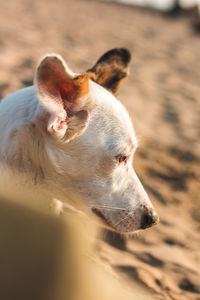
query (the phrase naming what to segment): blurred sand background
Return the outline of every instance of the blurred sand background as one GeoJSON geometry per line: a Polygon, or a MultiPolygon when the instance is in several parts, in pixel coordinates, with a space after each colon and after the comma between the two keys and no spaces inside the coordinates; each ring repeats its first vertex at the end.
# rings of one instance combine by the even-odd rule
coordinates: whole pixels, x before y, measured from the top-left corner
{"type": "Polygon", "coordinates": [[[83,0],[31,1],[27,0],[5,1],[0,0],[1,17],[0,22],[0,94],[1,98],[18,89],[32,84],[33,74],[38,59],[47,52],[57,52],[63,56],[73,71],[83,71],[91,67],[104,52],[115,47],[127,47],[131,52],[133,57],[129,77],[119,91],[118,97],[127,108],[134,123],[140,146],[134,159],[135,168],[159,213],[161,221],[159,225],[125,241],[117,235],[105,233],[106,239],[98,242],[98,250],[102,258],[114,267],[116,271],[135,280],[150,289],[162,299],[200,299],[200,196],[200,120],[200,36],[194,31],[189,19],[184,14],[175,17],[165,16],[152,11],[147,11],[128,6],[91,0],[83,0]]]}

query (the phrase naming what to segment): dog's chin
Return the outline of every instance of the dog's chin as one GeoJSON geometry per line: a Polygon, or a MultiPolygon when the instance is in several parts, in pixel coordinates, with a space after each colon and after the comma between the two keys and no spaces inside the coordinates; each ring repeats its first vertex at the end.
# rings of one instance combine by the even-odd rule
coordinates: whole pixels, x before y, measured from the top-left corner
{"type": "Polygon", "coordinates": [[[92,208],[92,211],[96,218],[98,222],[98,224],[99,224],[106,229],[113,231],[118,232],[115,228],[110,225],[108,220],[106,218],[101,212],[101,211],[95,208],[92,208]]]}
{"type": "Polygon", "coordinates": [[[111,222],[99,209],[93,208],[92,207],[92,211],[94,215],[98,218],[98,222],[102,227],[111,231],[113,231],[122,234],[130,234],[138,232],[141,229],[139,228],[138,228],[130,230],[125,228],[121,229],[120,226],[113,226],[111,222]]]}

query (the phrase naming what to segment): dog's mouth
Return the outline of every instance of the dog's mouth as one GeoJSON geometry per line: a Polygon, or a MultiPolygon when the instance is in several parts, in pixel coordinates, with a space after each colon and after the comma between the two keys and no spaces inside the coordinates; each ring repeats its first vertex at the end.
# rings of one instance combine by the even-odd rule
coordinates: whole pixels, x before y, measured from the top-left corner
{"type": "Polygon", "coordinates": [[[107,223],[107,219],[106,218],[101,211],[95,208],[92,208],[92,212],[101,219],[105,222],[107,223]]]}
{"type": "Polygon", "coordinates": [[[154,225],[157,224],[159,219],[157,214],[153,211],[144,210],[138,212],[133,210],[123,209],[117,211],[113,211],[108,213],[108,211],[101,210],[97,208],[93,207],[92,211],[98,218],[103,226],[110,230],[121,233],[132,233],[136,231],[141,229],[145,229],[154,225]]]}
{"type": "Polygon", "coordinates": [[[101,221],[105,227],[109,229],[114,231],[115,230],[112,226],[109,221],[104,215],[101,211],[96,208],[92,208],[92,212],[100,219],[101,219],[101,221]]]}
{"type": "Polygon", "coordinates": [[[92,212],[97,216],[100,221],[102,226],[109,230],[117,232],[122,234],[129,233],[129,232],[134,231],[138,229],[139,228],[134,228],[132,231],[132,227],[131,230],[122,224],[123,219],[123,217],[121,221],[115,222],[113,224],[112,220],[111,220],[104,215],[100,210],[96,208],[92,208],[92,212]]]}

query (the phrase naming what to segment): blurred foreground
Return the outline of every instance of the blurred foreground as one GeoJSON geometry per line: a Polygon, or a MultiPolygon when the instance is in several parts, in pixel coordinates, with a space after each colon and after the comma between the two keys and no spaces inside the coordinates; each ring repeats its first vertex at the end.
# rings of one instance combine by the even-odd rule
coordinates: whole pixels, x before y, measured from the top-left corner
{"type": "MultiPolygon", "coordinates": [[[[124,281],[117,279],[105,264],[95,255],[94,248],[96,240],[96,229],[87,218],[73,211],[65,212],[62,216],[58,217],[51,215],[50,212],[44,212],[38,204],[43,199],[37,195],[33,195],[23,189],[23,191],[18,187],[17,180],[15,181],[5,174],[5,170],[1,169],[4,174],[4,179],[0,178],[0,234],[1,238],[0,255],[0,299],[9,300],[67,300],[94,300],[140,299],[143,300],[153,294],[143,288],[135,282],[134,287],[124,281]]],[[[152,300],[158,298],[153,296],[152,300]]]]}
{"type": "Polygon", "coordinates": [[[0,1],[1,14],[0,27],[0,93],[2,97],[24,86],[31,85],[36,62],[46,52],[57,52],[63,56],[74,71],[83,71],[91,67],[101,54],[114,47],[126,47],[131,51],[133,58],[129,77],[122,87],[118,96],[129,111],[134,123],[140,142],[140,146],[134,158],[135,169],[142,180],[160,216],[160,224],[141,233],[138,239],[130,238],[125,241],[117,235],[107,235],[107,242],[99,242],[98,251],[103,259],[130,278],[134,283],[135,279],[146,288],[151,288],[161,299],[194,300],[200,299],[200,201],[199,197],[200,183],[200,125],[199,121],[200,111],[200,40],[184,16],[174,17],[164,17],[156,13],[122,5],[95,1],[77,0],[39,1],[19,0],[17,1],[0,1]]]}

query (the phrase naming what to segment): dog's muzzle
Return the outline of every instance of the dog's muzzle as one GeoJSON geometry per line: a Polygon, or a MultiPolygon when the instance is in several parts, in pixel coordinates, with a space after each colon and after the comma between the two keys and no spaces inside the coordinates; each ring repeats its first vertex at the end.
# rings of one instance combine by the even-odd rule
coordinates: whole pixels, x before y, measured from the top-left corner
{"type": "Polygon", "coordinates": [[[128,233],[133,232],[140,229],[145,229],[154,225],[158,223],[159,219],[159,218],[156,212],[153,208],[149,209],[148,210],[145,206],[143,209],[136,210],[128,210],[124,209],[110,212],[107,211],[102,209],[92,208],[92,212],[100,219],[103,224],[111,230],[116,231],[122,233],[128,233]]]}

